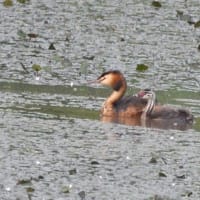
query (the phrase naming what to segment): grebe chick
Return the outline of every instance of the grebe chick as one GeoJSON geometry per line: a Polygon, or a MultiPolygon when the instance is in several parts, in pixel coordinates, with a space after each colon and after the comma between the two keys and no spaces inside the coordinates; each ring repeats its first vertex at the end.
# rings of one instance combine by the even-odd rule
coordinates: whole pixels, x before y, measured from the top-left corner
{"type": "MultiPolygon", "coordinates": [[[[182,123],[192,124],[193,122],[193,115],[188,111],[184,109],[177,109],[169,106],[159,105],[155,105],[156,97],[155,93],[151,90],[144,90],[143,93],[143,99],[147,99],[147,104],[145,108],[141,117],[142,120],[150,119],[153,120],[167,120],[172,122],[176,125],[181,122],[182,123]]],[[[140,92],[139,95],[141,97],[142,92],[140,92]]]]}
{"type": "Polygon", "coordinates": [[[97,82],[103,85],[111,87],[113,90],[112,94],[105,101],[101,110],[101,115],[103,116],[107,116],[128,117],[134,117],[138,116],[140,117],[148,101],[144,98],[140,98],[139,96],[133,96],[123,97],[126,91],[127,87],[126,81],[124,77],[120,71],[116,70],[112,70],[103,73],[97,78],[97,82]]]}

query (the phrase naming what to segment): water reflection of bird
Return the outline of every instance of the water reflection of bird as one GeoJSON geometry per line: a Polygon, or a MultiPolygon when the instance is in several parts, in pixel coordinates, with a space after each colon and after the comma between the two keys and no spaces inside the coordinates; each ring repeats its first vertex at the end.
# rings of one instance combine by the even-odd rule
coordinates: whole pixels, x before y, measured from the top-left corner
{"type": "Polygon", "coordinates": [[[113,71],[108,71],[102,74],[98,77],[97,82],[103,85],[110,86],[113,90],[112,94],[105,101],[101,110],[101,114],[102,116],[106,116],[129,117],[136,117],[136,116],[140,117],[147,103],[147,100],[136,96],[131,96],[123,97],[127,88],[126,80],[125,79],[121,72],[117,70],[111,70],[113,71]]]}
{"type": "Polygon", "coordinates": [[[152,124],[156,125],[159,127],[164,126],[162,127],[170,126],[170,128],[176,127],[179,129],[185,129],[192,125],[193,121],[193,115],[187,110],[179,108],[175,108],[168,106],[162,105],[158,105],[160,104],[155,105],[156,97],[155,93],[151,90],[148,89],[138,92],[138,96],[144,99],[147,99],[147,104],[141,116],[142,125],[151,126],[152,128],[152,124]]]}

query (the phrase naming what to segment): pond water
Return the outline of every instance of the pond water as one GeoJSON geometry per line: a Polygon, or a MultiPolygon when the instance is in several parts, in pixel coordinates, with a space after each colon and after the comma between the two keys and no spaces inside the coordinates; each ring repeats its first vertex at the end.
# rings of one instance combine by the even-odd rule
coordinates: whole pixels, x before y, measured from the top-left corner
{"type": "Polygon", "coordinates": [[[172,200],[190,199],[195,200],[200,198],[200,159],[199,155],[200,147],[200,53],[198,49],[200,42],[200,28],[195,28],[194,23],[200,20],[200,0],[176,0],[161,1],[162,7],[158,9],[152,6],[150,0],[113,0],[109,1],[101,0],[38,1],[31,0],[24,4],[15,1],[11,7],[5,7],[1,0],[0,7],[0,80],[0,164],[1,168],[0,199],[5,200],[37,200],[92,199],[148,200],[155,199],[172,200]],[[142,88],[151,88],[156,91],[158,100],[162,103],[180,107],[185,107],[193,113],[195,120],[193,127],[185,131],[160,129],[101,122],[99,116],[99,111],[103,102],[110,90],[94,84],[88,84],[88,81],[96,79],[103,71],[117,68],[124,73],[129,87],[126,94],[134,94],[142,88]],[[38,79],[34,74],[33,64],[41,65],[38,79]],[[149,68],[142,72],[136,70],[137,64],[146,64],[149,68]],[[48,49],[52,43],[55,49],[48,49]]]}

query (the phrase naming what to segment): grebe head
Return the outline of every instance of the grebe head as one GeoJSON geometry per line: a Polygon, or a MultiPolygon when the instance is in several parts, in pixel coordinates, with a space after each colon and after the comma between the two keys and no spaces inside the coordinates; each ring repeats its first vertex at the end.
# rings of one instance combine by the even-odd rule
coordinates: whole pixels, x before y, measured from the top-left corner
{"type": "Polygon", "coordinates": [[[103,85],[112,87],[113,90],[117,91],[121,89],[121,87],[125,86],[126,88],[126,81],[124,77],[120,71],[116,70],[110,70],[112,71],[108,71],[103,73],[97,78],[97,82],[103,85]]]}
{"type": "Polygon", "coordinates": [[[140,91],[135,95],[138,97],[143,98],[148,100],[150,98],[148,97],[152,91],[151,89],[147,88],[146,88],[140,91]]]}
{"type": "Polygon", "coordinates": [[[145,109],[145,113],[148,115],[149,113],[150,115],[152,111],[156,102],[156,96],[154,92],[150,89],[145,89],[141,91],[138,93],[138,96],[142,98],[147,100],[147,104],[145,109]]]}

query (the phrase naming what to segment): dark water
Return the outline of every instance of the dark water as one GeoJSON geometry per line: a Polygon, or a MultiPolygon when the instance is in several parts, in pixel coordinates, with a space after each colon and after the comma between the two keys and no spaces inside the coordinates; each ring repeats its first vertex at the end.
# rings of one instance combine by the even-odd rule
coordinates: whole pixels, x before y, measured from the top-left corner
{"type": "Polygon", "coordinates": [[[146,0],[140,1],[134,0],[116,1],[95,1],[91,0],[83,1],[36,1],[32,0],[28,3],[22,4],[15,2],[12,7],[4,7],[1,0],[0,9],[0,127],[0,180],[0,200],[21,200],[30,199],[34,200],[91,199],[149,200],[153,199],[176,200],[189,199],[196,200],[200,198],[200,160],[199,156],[200,144],[200,97],[199,93],[200,85],[200,53],[198,49],[200,42],[200,29],[194,27],[193,23],[200,20],[200,0],[182,1],[162,1],[162,6],[159,10],[151,6],[151,2],[146,0]],[[195,122],[192,128],[186,131],[153,129],[149,128],[110,123],[104,123],[99,120],[99,110],[104,100],[110,91],[97,85],[89,85],[86,81],[95,79],[103,70],[118,69],[125,74],[129,87],[127,94],[133,94],[141,88],[151,87],[155,90],[160,102],[189,109],[195,117],[195,122]],[[32,67],[33,63],[41,65],[40,77],[37,81],[32,67]],[[149,66],[148,71],[140,72],[136,71],[136,65],[141,63],[149,66]],[[55,46],[55,50],[48,50],[51,44],[55,46]],[[27,34],[37,35],[30,38],[27,34]]]}

